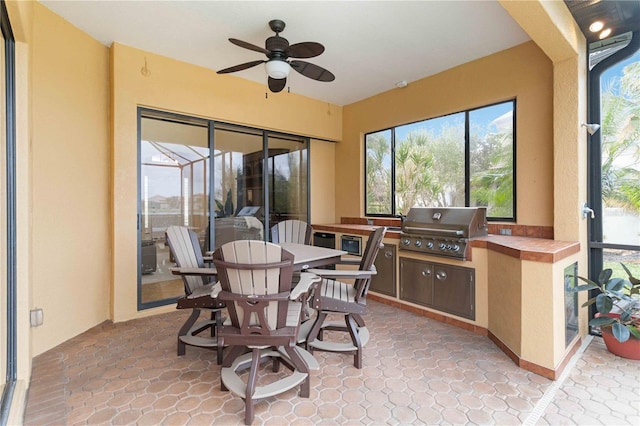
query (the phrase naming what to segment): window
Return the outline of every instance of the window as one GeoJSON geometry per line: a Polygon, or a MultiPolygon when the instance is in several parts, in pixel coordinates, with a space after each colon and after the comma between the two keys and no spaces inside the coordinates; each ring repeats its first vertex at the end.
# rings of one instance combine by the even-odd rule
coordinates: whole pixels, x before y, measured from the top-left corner
{"type": "Polygon", "coordinates": [[[365,161],[366,215],[392,216],[406,214],[412,206],[442,207],[486,206],[489,219],[515,221],[515,101],[510,101],[365,134],[365,161]]]}

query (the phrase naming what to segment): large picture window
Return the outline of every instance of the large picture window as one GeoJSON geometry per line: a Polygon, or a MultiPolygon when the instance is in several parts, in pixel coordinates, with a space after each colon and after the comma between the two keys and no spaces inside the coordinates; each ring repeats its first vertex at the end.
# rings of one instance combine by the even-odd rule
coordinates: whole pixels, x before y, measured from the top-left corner
{"type": "Polygon", "coordinates": [[[369,216],[394,216],[406,214],[413,206],[432,207],[486,206],[489,219],[515,221],[515,101],[509,101],[365,134],[366,192],[365,214],[369,216]]]}

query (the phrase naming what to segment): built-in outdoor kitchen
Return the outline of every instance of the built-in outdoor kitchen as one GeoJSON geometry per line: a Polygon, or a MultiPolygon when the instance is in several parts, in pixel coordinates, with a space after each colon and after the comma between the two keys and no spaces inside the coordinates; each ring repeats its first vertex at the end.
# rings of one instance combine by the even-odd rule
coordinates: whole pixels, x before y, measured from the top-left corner
{"type": "Polygon", "coordinates": [[[377,226],[386,226],[388,230],[375,262],[377,274],[371,284],[368,298],[482,334],[486,335],[520,366],[553,379],[562,367],[562,363],[575,348],[577,340],[564,341],[564,337],[550,331],[565,328],[567,319],[564,280],[565,269],[575,263],[579,243],[553,240],[552,230],[546,228],[487,222],[485,208],[411,208],[404,218],[343,218],[339,224],[314,224],[314,244],[338,248],[357,255],[357,247],[363,247],[370,232],[377,226]],[[537,300],[554,301],[543,304],[537,300]]]}

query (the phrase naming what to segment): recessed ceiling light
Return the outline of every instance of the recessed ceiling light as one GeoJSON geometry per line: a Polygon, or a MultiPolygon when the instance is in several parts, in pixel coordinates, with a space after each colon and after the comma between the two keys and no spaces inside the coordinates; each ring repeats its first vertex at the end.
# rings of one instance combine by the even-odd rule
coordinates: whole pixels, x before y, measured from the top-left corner
{"type": "Polygon", "coordinates": [[[403,80],[396,82],[395,85],[397,88],[402,88],[407,87],[408,84],[406,80],[403,80]]]}
{"type": "Polygon", "coordinates": [[[604,27],[604,23],[601,21],[595,21],[589,26],[589,30],[592,32],[597,32],[603,29],[604,27]]]}
{"type": "Polygon", "coordinates": [[[604,30],[599,34],[599,39],[603,39],[607,37],[611,34],[612,30],[609,28],[608,28],[604,30]]]}

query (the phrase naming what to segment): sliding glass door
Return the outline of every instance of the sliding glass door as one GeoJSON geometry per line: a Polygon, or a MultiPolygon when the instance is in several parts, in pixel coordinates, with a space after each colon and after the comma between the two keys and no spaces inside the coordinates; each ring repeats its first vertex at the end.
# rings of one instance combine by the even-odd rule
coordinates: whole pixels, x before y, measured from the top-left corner
{"type": "Polygon", "coordinates": [[[15,42],[4,0],[0,5],[0,26],[2,37],[0,41],[0,185],[2,195],[0,199],[0,218],[2,223],[0,227],[0,262],[4,267],[0,276],[0,386],[1,393],[0,402],[0,424],[6,424],[18,374],[17,367],[18,354],[17,337],[17,239],[16,226],[17,222],[16,193],[16,130],[15,101],[15,42]]]}
{"type": "Polygon", "coordinates": [[[265,235],[265,218],[263,182],[263,132],[259,130],[217,123],[214,126],[214,205],[213,244],[210,246],[214,249],[228,242],[241,239],[250,239],[263,240],[265,235]]]}
{"type": "Polygon", "coordinates": [[[307,221],[308,211],[308,196],[307,191],[308,185],[307,176],[308,164],[306,139],[286,135],[268,134],[268,156],[267,161],[269,210],[270,214],[270,227],[284,220],[292,219],[307,221]]]}
{"type": "Polygon", "coordinates": [[[308,138],[156,111],[139,108],[139,242],[138,305],[140,309],[172,303],[184,294],[182,280],[171,274],[170,268],[175,266],[165,239],[166,228],[173,225],[187,227],[196,233],[203,252],[213,250],[228,242],[241,239],[269,240],[268,229],[280,221],[290,219],[308,220],[308,138]]]}
{"type": "Polygon", "coordinates": [[[140,219],[139,238],[140,277],[139,298],[142,305],[153,305],[165,300],[174,300],[185,293],[182,280],[171,273],[170,268],[175,266],[164,237],[168,226],[186,226],[198,235],[203,250],[207,249],[209,210],[209,157],[208,128],[205,120],[168,120],[163,116],[148,112],[140,116],[140,129],[141,135],[139,148],[140,162],[139,215],[140,219]]]}
{"type": "MultiPolygon", "coordinates": [[[[7,139],[6,126],[7,120],[5,99],[6,95],[5,77],[6,73],[5,62],[5,41],[3,33],[0,42],[0,140],[0,185],[3,194],[8,194],[7,179],[7,139]]],[[[7,341],[8,329],[6,320],[7,316],[7,279],[8,275],[3,272],[0,276],[0,299],[2,303],[0,307],[0,327],[2,328],[0,332],[0,390],[4,384],[6,377],[8,361],[7,341]]],[[[7,251],[9,244],[7,229],[7,197],[3,195],[0,199],[0,217],[2,225],[0,228],[0,236],[2,243],[0,246],[0,263],[8,266],[7,251]]],[[[5,8],[4,3],[1,8],[5,8]]]]}

